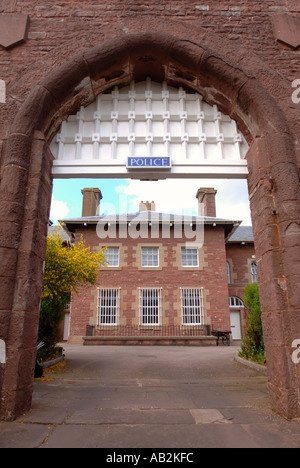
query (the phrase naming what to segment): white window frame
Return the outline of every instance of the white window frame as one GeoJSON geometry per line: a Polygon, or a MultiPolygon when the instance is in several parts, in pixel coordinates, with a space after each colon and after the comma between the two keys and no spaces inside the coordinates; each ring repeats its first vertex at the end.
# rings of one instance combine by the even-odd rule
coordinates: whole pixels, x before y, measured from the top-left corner
{"type": "Polygon", "coordinates": [[[252,283],[256,283],[258,279],[257,272],[257,263],[256,261],[252,261],[251,264],[251,273],[252,283]]]}
{"type": "Polygon", "coordinates": [[[183,268],[193,268],[191,267],[198,268],[199,266],[199,252],[198,248],[190,248],[182,247],[181,250],[181,263],[183,268]],[[197,257],[197,261],[195,265],[193,262],[194,261],[193,254],[189,254],[189,252],[196,252],[197,257]],[[193,261],[189,264],[188,265],[189,255],[192,260],[193,261]],[[184,264],[185,262],[186,260],[186,264],[184,264]]]}
{"type": "Polygon", "coordinates": [[[181,294],[181,304],[182,324],[186,326],[204,325],[204,318],[205,314],[204,305],[204,288],[180,288],[181,294]]]}
{"type": "Polygon", "coordinates": [[[142,247],[141,250],[141,264],[142,268],[158,268],[160,264],[160,262],[159,247],[142,247]],[[153,264],[156,256],[156,251],[157,253],[157,264],[153,264]]]}
{"type": "Polygon", "coordinates": [[[244,308],[244,304],[243,301],[239,298],[235,296],[231,296],[230,298],[229,296],[229,306],[231,309],[235,308],[237,309],[244,308]]]}
{"type": "Polygon", "coordinates": [[[107,251],[106,251],[105,255],[107,262],[107,267],[112,268],[118,268],[120,263],[120,251],[119,247],[107,247],[107,251]],[[109,256],[114,262],[117,257],[117,264],[114,264],[109,261],[109,256]],[[117,254],[116,252],[112,252],[113,251],[117,251],[117,254]],[[109,252],[110,250],[111,252],[109,252]]]}
{"type": "Polygon", "coordinates": [[[120,310],[120,288],[98,288],[97,301],[97,326],[116,326],[119,324],[120,310]]]}
{"type": "Polygon", "coordinates": [[[139,288],[139,314],[140,326],[146,327],[149,326],[160,326],[162,322],[162,288],[139,288]]]}

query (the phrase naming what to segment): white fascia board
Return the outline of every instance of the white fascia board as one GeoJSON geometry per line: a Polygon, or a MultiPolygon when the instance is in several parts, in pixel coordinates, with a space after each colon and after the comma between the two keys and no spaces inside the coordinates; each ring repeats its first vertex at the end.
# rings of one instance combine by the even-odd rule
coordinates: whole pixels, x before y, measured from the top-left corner
{"type": "Polygon", "coordinates": [[[116,178],[149,179],[154,180],[172,178],[217,178],[246,179],[248,176],[247,160],[237,161],[215,162],[211,161],[207,162],[201,162],[201,164],[174,164],[171,170],[167,171],[142,171],[131,171],[126,168],[126,163],[98,163],[86,161],[84,163],[80,161],[54,161],[52,172],[53,178],[78,178],[82,177],[91,178],[116,178]]]}

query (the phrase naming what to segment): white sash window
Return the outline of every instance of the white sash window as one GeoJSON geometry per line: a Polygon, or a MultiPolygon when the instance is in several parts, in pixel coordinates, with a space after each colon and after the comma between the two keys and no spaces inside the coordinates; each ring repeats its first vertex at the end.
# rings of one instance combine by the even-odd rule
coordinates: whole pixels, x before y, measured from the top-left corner
{"type": "Polygon", "coordinates": [[[182,267],[197,267],[199,266],[199,262],[198,249],[192,248],[182,248],[181,251],[182,263],[182,267]]]}
{"type": "Polygon", "coordinates": [[[112,247],[108,247],[106,252],[105,255],[107,262],[107,266],[110,267],[119,267],[119,248],[112,247]]]}
{"type": "Polygon", "coordinates": [[[159,248],[142,248],[142,267],[159,267],[159,248]]]}

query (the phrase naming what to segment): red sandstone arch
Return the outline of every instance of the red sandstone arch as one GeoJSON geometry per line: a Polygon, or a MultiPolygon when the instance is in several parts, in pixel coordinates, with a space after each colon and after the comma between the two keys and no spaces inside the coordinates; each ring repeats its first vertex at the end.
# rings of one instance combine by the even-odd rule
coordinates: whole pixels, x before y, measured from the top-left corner
{"type": "Polygon", "coordinates": [[[293,115],[286,104],[288,90],[283,80],[279,86],[273,73],[258,60],[246,62],[242,53],[236,48],[235,61],[229,58],[227,44],[214,41],[214,36],[201,36],[201,43],[164,34],[155,33],[126,35],[80,53],[64,65],[54,69],[33,89],[16,115],[2,152],[0,197],[1,241],[1,278],[0,309],[1,313],[0,336],[7,345],[7,362],[0,375],[0,383],[2,387],[0,418],[13,419],[30,408],[32,393],[40,294],[42,282],[42,266],[45,254],[47,225],[52,189],[51,171],[52,159],[48,144],[64,119],[95,99],[98,94],[116,85],[128,85],[132,79],[141,80],[150,75],[155,80],[166,80],[170,85],[181,86],[200,92],[209,104],[218,104],[220,109],[238,122],[250,145],[248,156],[249,178],[248,182],[258,262],[265,338],[267,349],[269,383],[274,409],[288,417],[300,417],[300,369],[291,360],[293,341],[300,338],[299,305],[299,273],[295,261],[299,255],[299,182],[292,124],[293,115]]]}

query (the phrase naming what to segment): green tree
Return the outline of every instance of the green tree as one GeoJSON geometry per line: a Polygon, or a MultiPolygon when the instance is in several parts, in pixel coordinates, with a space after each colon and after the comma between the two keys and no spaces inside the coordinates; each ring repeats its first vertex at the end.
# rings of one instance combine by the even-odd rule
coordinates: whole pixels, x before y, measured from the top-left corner
{"type": "Polygon", "coordinates": [[[76,246],[65,241],[59,232],[56,232],[48,238],[44,274],[39,326],[38,341],[42,341],[46,344],[39,352],[39,357],[44,359],[55,354],[56,346],[58,339],[58,326],[62,319],[65,308],[70,301],[72,293],[78,293],[79,289],[85,286],[97,284],[98,272],[101,265],[106,265],[104,250],[97,252],[92,252],[90,248],[86,246],[82,237],[76,246]]]}
{"type": "Polygon", "coordinates": [[[245,295],[244,300],[246,311],[246,327],[245,334],[242,339],[242,342],[240,356],[253,361],[261,363],[265,363],[265,350],[263,334],[260,299],[259,298],[259,294],[258,283],[248,285],[245,289],[245,295]]]}

